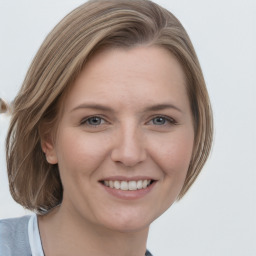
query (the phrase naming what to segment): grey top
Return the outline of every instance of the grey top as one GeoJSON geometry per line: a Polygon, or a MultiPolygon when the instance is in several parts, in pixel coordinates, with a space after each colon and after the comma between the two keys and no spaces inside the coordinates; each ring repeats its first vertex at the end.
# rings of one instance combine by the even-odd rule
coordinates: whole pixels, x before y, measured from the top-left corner
{"type": "Polygon", "coordinates": [[[30,218],[30,216],[24,216],[24,217],[8,219],[0,220],[0,256],[30,256],[32,255],[30,246],[29,242],[28,231],[28,222],[30,218]]]}
{"type": "MultiPolygon", "coordinates": [[[[0,256],[32,256],[32,254],[29,242],[28,229],[28,223],[31,216],[25,216],[23,217],[7,219],[0,220],[0,256]]],[[[145,256],[152,256],[152,254],[147,250],[145,254],[145,256]]]]}

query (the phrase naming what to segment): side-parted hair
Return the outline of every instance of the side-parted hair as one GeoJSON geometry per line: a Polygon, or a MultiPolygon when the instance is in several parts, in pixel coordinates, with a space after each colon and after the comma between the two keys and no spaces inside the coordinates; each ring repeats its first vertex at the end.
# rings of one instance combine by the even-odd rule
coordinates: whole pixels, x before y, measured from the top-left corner
{"type": "Polygon", "coordinates": [[[42,214],[61,203],[63,194],[63,189],[57,164],[53,166],[47,162],[41,147],[41,140],[43,136],[53,130],[57,123],[65,93],[80,73],[88,59],[96,52],[103,48],[131,48],[139,45],[158,46],[169,50],[182,66],[186,79],[186,87],[192,113],[194,125],[194,146],[191,161],[183,187],[177,199],[181,199],[194,182],[201,170],[207,159],[212,145],[213,129],[212,113],[209,98],[200,65],[190,39],[182,25],[173,14],[156,4],[148,0],[93,0],[85,3],[66,16],[48,35],[34,58],[19,92],[13,103],[12,110],[12,118],[7,136],[6,145],[7,168],[10,190],[14,200],[26,208],[42,214]]]}

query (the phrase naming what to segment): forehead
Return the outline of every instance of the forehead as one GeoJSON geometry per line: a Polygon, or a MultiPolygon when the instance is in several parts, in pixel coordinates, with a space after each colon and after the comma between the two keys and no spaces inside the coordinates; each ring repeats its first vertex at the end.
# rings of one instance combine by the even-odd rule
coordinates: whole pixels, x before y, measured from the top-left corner
{"type": "Polygon", "coordinates": [[[167,50],[163,48],[154,46],[140,46],[129,49],[115,48],[102,50],[98,52],[88,61],[80,74],[72,85],[66,98],[65,107],[69,108],[84,101],[96,101],[105,104],[123,103],[133,105],[136,103],[137,106],[160,100],[165,101],[187,101],[187,97],[185,81],[185,76],[181,66],[174,56],[167,50]]]}

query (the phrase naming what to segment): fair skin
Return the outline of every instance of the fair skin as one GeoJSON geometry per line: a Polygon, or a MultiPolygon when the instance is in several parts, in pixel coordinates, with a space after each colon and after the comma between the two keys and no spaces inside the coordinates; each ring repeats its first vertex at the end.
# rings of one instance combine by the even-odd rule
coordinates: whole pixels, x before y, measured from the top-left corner
{"type": "Polygon", "coordinates": [[[150,223],[170,207],[177,197],[183,185],[191,158],[194,140],[193,122],[185,85],[185,76],[179,63],[167,50],[154,46],[140,46],[130,49],[108,49],[100,52],[90,59],[70,90],[65,100],[63,112],[58,124],[57,135],[54,141],[47,139],[42,141],[42,147],[49,163],[54,164],[58,163],[64,190],[62,204],[50,213],[39,218],[39,226],[42,242],[46,256],[50,255],[141,256],[145,255],[147,235],[150,223]]]}

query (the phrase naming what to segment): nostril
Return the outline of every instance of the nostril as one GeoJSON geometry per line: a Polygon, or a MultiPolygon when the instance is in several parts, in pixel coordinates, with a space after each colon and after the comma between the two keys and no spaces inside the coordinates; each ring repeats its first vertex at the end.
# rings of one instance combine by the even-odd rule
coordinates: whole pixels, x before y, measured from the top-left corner
{"type": "Polygon", "coordinates": [[[129,148],[116,148],[112,151],[111,158],[112,160],[117,163],[122,164],[128,167],[133,167],[142,162],[146,159],[146,153],[144,150],[144,149],[137,150],[129,148]]]}

